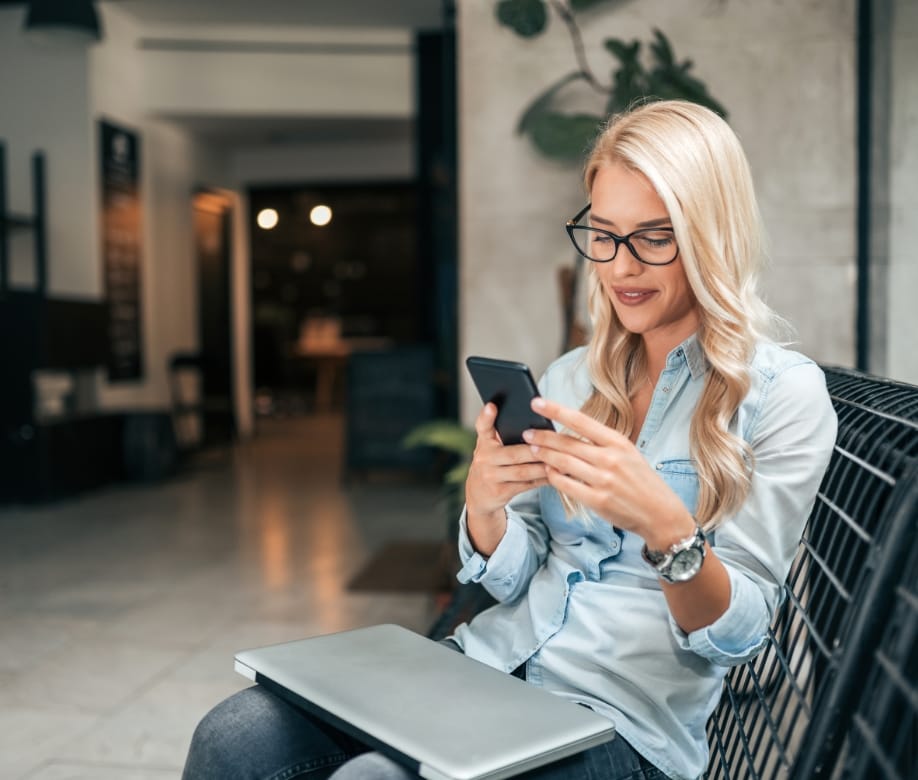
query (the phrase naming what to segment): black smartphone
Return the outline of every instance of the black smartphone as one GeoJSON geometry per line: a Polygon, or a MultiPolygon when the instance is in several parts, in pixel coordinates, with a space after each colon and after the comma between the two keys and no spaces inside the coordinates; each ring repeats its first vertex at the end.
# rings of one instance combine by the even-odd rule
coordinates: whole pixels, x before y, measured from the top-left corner
{"type": "Polygon", "coordinates": [[[530,402],[540,394],[528,366],[522,363],[476,356],[466,358],[467,367],[484,403],[493,402],[498,409],[495,427],[504,445],[523,443],[522,432],[528,429],[539,429],[554,430],[553,422],[531,410],[530,402]]]}

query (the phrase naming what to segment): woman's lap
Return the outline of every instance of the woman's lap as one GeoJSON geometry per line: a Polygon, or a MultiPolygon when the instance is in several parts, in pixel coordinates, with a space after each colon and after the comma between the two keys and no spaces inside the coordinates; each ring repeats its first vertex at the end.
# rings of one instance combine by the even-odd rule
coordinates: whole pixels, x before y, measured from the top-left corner
{"type": "MultiPolygon", "coordinates": [[[[209,712],[196,728],[182,780],[204,780],[209,777],[224,780],[291,780],[295,778],[346,780],[405,780],[416,776],[378,753],[368,752],[366,747],[334,728],[322,723],[259,686],[254,686],[232,696],[209,712]]],[[[531,771],[522,776],[531,780],[654,780],[665,777],[636,753],[627,742],[617,737],[610,742],[531,771]]]]}

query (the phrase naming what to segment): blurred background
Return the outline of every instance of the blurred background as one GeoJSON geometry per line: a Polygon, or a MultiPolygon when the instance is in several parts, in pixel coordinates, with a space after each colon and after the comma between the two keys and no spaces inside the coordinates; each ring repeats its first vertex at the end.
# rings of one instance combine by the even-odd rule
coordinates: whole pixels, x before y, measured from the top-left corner
{"type": "Polygon", "coordinates": [[[257,0],[0,0],[0,677],[0,777],[177,777],[194,724],[211,705],[245,683],[232,672],[232,653],[244,647],[387,620],[424,632],[451,587],[455,504],[447,475],[469,449],[462,433],[481,405],[461,365],[467,354],[526,361],[536,375],[586,332],[582,274],[562,226],[585,202],[579,163],[598,120],[640,93],[686,97],[718,107],[738,133],[749,157],[769,238],[765,298],[796,327],[797,348],[817,360],[918,384],[917,221],[908,217],[918,192],[918,7],[909,0],[457,0],[257,0]],[[405,448],[404,438],[420,429],[428,446],[405,448]]]}

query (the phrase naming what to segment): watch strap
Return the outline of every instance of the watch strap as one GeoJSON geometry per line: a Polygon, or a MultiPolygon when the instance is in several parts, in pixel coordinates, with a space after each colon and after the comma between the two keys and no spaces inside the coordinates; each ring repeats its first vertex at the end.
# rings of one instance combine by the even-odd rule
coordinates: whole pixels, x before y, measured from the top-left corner
{"type": "Polygon", "coordinates": [[[660,577],[668,582],[685,581],[695,575],[700,568],[706,554],[706,539],[702,527],[696,522],[696,526],[693,534],[678,541],[672,545],[665,551],[650,550],[645,542],[642,548],[642,557],[648,564],[652,566],[660,577]],[[692,549],[692,547],[700,551],[700,560],[697,569],[691,573],[690,577],[677,580],[670,576],[673,562],[679,554],[692,549]]]}

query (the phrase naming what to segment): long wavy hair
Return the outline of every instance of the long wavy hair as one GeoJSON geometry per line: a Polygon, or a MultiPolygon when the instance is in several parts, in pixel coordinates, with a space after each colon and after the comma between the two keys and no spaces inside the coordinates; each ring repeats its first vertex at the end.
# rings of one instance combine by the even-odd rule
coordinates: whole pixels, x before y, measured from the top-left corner
{"type": "MultiPolygon", "coordinates": [[[[786,331],[786,324],[765,305],[756,288],[763,256],[762,229],[747,159],[734,132],[717,114],[701,106],[683,101],[649,102],[611,118],[596,141],[585,165],[584,180],[588,194],[600,168],[617,163],[646,176],[665,205],[675,232],[681,262],[697,302],[700,325],[698,337],[709,364],[701,396],[690,425],[690,452],[700,481],[695,517],[709,531],[737,510],[750,491],[753,462],[751,448],[729,427],[750,386],[749,363],[757,341],[786,331]]],[[[625,330],[593,268],[589,280],[589,306],[593,329],[587,354],[594,390],[581,410],[625,435],[632,436],[635,422],[630,399],[646,378],[647,363],[641,336],[625,330]]]]}

